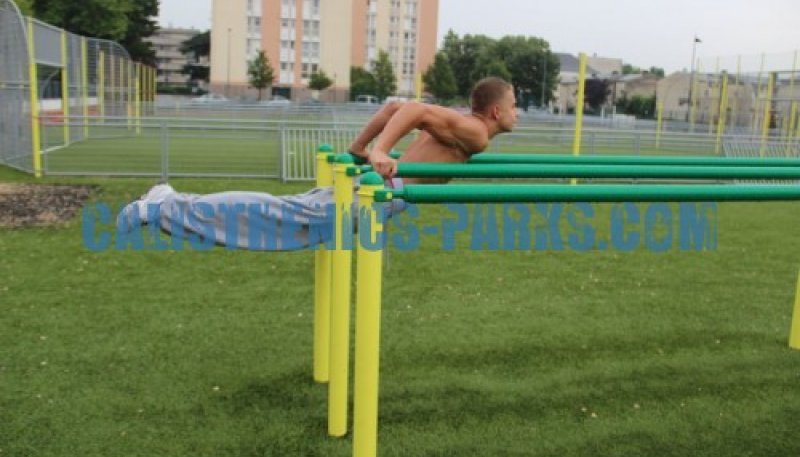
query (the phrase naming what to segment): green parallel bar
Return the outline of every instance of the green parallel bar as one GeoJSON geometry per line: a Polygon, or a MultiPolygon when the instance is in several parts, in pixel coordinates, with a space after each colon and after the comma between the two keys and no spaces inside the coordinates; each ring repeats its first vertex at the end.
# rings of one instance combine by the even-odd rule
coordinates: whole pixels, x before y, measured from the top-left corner
{"type": "Polygon", "coordinates": [[[545,164],[618,165],[694,165],[717,166],[757,166],[796,167],[800,166],[800,158],[750,158],[659,156],[638,156],[624,155],[602,156],[576,156],[564,154],[520,154],[498,153],[483,153],[472,156],[468,163],[473,164],[503,163],[508,164],[528,163],[533,164],[545,164]]]}
{"type": "Polygon", "coordinates": [[[422,184],[424,185],[407,185],[400,189],[383,189],[376,192],[376,201],[385,202],[394,199],[402,199],[410,203],[489,203],[534,202],[623,202],[714,201],[777,201],[800,200],[800,186],[786,185],[673,185],[666,184],[654,185],[583,185],[579,186],[555,184],[533,185],[456,184],[440,185],[422,184]]]}
{"type": "MultiPolygon", "coordinates": [[[[596,178],[635,178],[730,179],[783,179],[787,180],[800,179],[800,167],[726,167],[722,166],[624,165],[579,165],[557,164],[453,164],[431,163],[399,163],[396,176],[414,178],[596,178]]],[[[348,175],[353,175],[372,170],[371,166],[348,168],[348,175]]]]}

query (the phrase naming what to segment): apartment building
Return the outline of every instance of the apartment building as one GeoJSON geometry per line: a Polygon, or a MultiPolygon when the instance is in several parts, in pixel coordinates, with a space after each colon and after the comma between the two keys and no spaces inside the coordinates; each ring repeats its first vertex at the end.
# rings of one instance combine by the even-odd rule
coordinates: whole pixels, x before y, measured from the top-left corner
{"type": "Polygon", "coordinates": [[[189,79],[188,75],[182,73],[184,67],[193,56],[188,56],[179,51],[183,42],[202,32],[195,29],[174,28],[168,27],[159,29],[151,36],[144,39],[151,42],[156,53],[157,65],[157,82],[164,84],[185,85],[189,79]]]}
{"type": "Polygon", "coordinates": [[[273,91],[300,101],[312,95],[307,87],[310,75],[321,69],[333,80],[333,86],[319,97],[328,101],[347,101],[350,83],[350,66],[359,66],[371,70],[381,49],[387,52],[394,66],[399,95],[412,96],[415,91],[416,75],[425,71],[435,58],[439,0],[213,0],[212,9],[210,85],[212,91],[234,97],[252,97],[256,92],[248,87],[247,65],[261,49],[265,52],[274,71],[273,91]]]}

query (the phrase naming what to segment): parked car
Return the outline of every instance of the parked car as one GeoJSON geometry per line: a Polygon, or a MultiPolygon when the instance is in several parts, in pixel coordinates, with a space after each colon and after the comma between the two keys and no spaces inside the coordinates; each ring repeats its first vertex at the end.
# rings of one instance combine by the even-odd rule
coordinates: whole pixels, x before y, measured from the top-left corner
{"type": "Polygon", "coordinates": [[[384,103],[388,103],[397,101],[400,102],[404,102],[408,101],[408,98],[404,97],[396,96],[388,96],[384,101],[384,103]]]}
{"type": "Polygon", "coordinates": [[[228,103],[229,99],[223,95],[211,93],[209,93],[199,97],[195,97],[191,99],[191,103],[228,103]]]}
{"type": "Polygon", "coordinates": [[[377,97],[372,95],[358,95],[355,100],[355,103],[362,104],[379,104],[379,101],[377,97]]]}
{"type": "Polygon", "coordinates": [[[291,101],[284,97],[279,95],[274,95],[271,99],[267,100],[262,100],[259,104],[263,106],[278,107],[285,107],[291,105],[291,101]]]}

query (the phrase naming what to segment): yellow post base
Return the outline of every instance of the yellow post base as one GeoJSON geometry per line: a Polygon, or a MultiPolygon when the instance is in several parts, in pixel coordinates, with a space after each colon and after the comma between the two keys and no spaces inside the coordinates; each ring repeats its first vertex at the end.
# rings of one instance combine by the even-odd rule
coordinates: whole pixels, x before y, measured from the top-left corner
{"type": "Polygon", "coordinates": [[[790,332],[789,346],[794,349],[800,350],[800,275],[799,273],[793,312],[792,322],[790,332]]]}

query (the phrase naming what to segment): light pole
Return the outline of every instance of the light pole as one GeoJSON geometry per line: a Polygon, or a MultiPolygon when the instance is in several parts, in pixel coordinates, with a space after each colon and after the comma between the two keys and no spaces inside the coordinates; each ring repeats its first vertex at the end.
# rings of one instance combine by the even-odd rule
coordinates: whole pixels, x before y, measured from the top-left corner
{"type": "Polygon", "coordinates": [[[691,65],[690,64],[691,72],[690,71],[691,77],[689,82],[689,86],[687,106],[687,117],[686,119],[688,123],[693,103],[692,96],[695,74],[695,66],[696,52],[697,44],[702,42],[695,34],[693,41],[693,47],[691,65]]]}
{"type": "Polygon", "coordinates": [[[230,85],[231,63],[231,29],[232,28],[228,27],[227,32],[227,74],[225,94],[226,97],[230,98],[230,85]]]}

